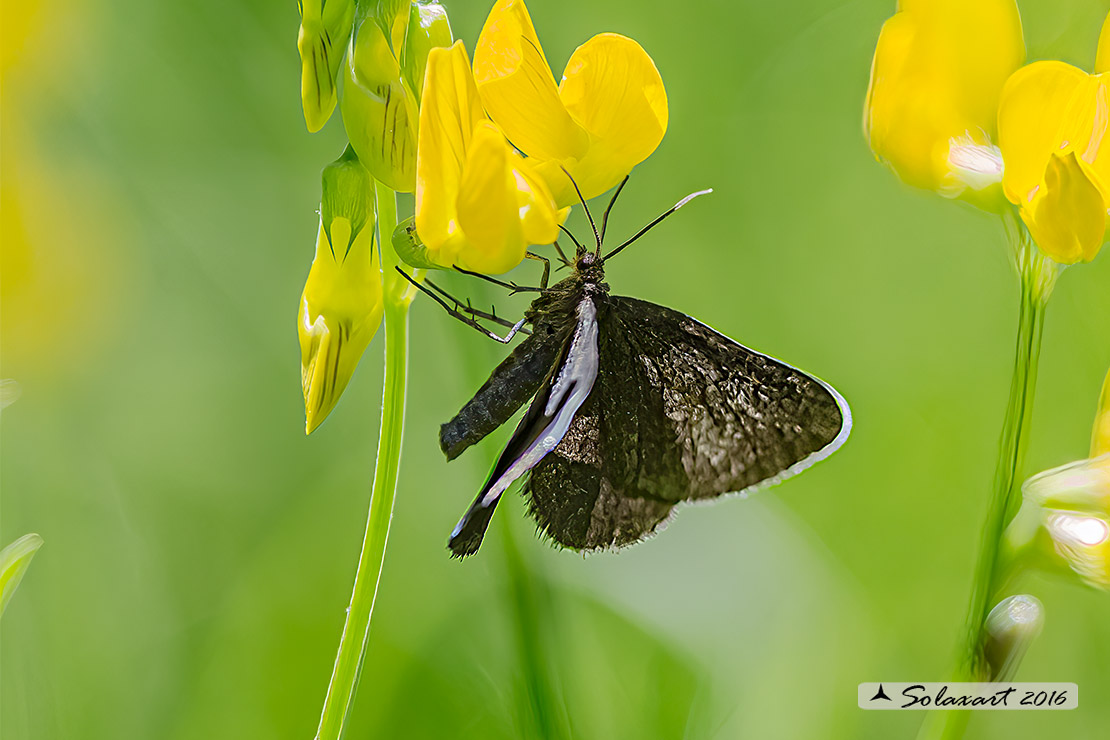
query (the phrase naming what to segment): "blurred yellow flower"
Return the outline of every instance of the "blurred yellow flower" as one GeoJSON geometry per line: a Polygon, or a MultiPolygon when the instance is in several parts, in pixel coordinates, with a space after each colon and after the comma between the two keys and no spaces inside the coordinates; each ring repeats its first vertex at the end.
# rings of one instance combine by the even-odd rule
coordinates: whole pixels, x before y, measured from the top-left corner
{"type": "Polygon", "coordinates": [[[419,91],[413,86],[420,83],[428,53],[432,48],[449,45],[453,39],[445,10],[438,4],[413,4],[407,12],[399,12],[404,4],[387,3],[383,18],[368,17],[359,27],[352,41],[345,70],[345,85],[340,105],[348,137],[364,166],[380,181],[398,192],[412,192],[415,186],[419,91]],[[382,25],[389,29],[389,38],[382,25]]]}
{"type": "Polygon", "coordinates": [[[459,41],[448,49],[432,49],[428,59],[420,118],[420,131],[415,200],[415,226],[430,261],[445,267],[455,266],[484,273],[503,273],[515,267],[523,258],[528,245],[551,243],[557,236],[556,210],[550,191],[525,160],[508,143],[501,131],[485,117],[464,46],[459,41]]]}
{"type": "Polygon", "coordinates": [[[996,118],[1000,94],[1007,79],[1024,61],[1025,51],[1019,14],[1014,0],[900,0],[897,13],[884,23],[875,50],[864,114],[864,130],[873,153],[910,185],[936,191],[946,197],[964,199],[988,210],[999,211],[1006,206],[998,187],[1004,169],[996,135],[996,118]]]}
{"type": "Polygon", "coordinates": [[[1101,393],[1092,436],[1091,458],[1097,457],[1110,452],[1110,372],[1108,372],[1101,393]]]}
{"type": "Polygon", "coordinates": [[[1110,70],[1110,13],[1108,13],[1099,37],[1096,55],[1096,60],[1094,70],[1095,74],[1101,74],[1110,70]]]}
{"type": "Polygon", "coordinates": [[[316,132],[326,123],[333,111],[337,100],[336,78],[351,33],[355,10],[355,0],[300,0],[301,22],[298,39],[298,46],[302,67],[302,81],[301,85],[302,105],[307,127],[310,132],[316,132]]]}
{"type": "Polygon", "coordinates": [[[1022,68],[1009,79],[1003,90],[998,113],[1000,144],[1006,163],[1003,185],[1007,200],[1017,205],[1021,216],[1040,250],[1060,264],[1092,260],[1101,248],[1108,227],[1107,212],[1110,207],[1110,142],[1103,146],[1107,133],[1110,77],[1091,75],[1060,61],[1040,61],[1022,68]]]}
{"type": "Polygon", "coordinates": [[[523,0],[498,0],[491,10],[475,47],[474,74],[479,94],[487,112],[517,148],[536,161],[536,171],[543,177],[561,208],[578,202],[572,184],[562,171],[565,167],[588,199],[609,190],[658,147],[668,125],[668,107],[664,85],[652,59],[633,39],[610,33],[596,35],[573,52],[557,88],[523,0]]]}
{"type": "Polygon", "coordinates": [[[1067,464],[1033,476],[1022,487],[1023,505],[1008,529],[1007,538],[1015,550],[1029,548],[1040,553],[1042,561],[1052,569],[1075,572],[1085,584],[1104,590],[1110,590],[1110,373],[1108,373],[1100,398],[1093,437],[1091,458],[1067,464]]]}
{"type": "Polygon", "coordinates": [[[349,146],[342,156],[324,170],[320,224],[314,258],[303,292],[298,320],[298,332],[301,350],[302,380],[306,413],[306,434],[312,432],[334,408],[380,323],[383,309],[381,271],[374,255],[375,203],[372,179],[349,146]]]}

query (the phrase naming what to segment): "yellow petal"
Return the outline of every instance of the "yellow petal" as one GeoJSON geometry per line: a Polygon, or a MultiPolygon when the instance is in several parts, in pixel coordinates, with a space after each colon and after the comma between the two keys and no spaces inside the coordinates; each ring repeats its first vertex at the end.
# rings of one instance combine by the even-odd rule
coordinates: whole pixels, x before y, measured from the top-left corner
{"type": "Polygon", "coordinates": [[[368,21],[361,25],[350,47],[345,73],[344,93],[340,102],[343,119],[349,140],[363,165],[380,181],[399,192],[412,192],[415,185],[417,130],[419,113],[415,95],[402,76],[400,67],[383,33],[376,23],[368,21]]]}
{"type": "Polygon", "coordinates": [[[1050,156],[1043,185],[1037,188],[1029,202],[1020,205],[1021,215],[1039,249],[1059,264],[1069,264],[1093,259],[1101,247],[1106,226],[1107,215],[1105,202],[1099,190],[1089,178],[1073,152],[1063,155],[1054,153],[1050,156]]]}
{"type": "Polygon", "coordinates": [[[462,236],[459,228],[457,206],[463,169],[468,147],[476,129],[485,119],[464,46],[460,40],[448,49],[434,48],[430,51],[425,76],[424,98],[420,113],[421,134],[418,141],[417,174],[415,197],[415,222],[417,231],[432,257],[446,266],[453,264],[462,236]]]}
{"type": "Polygon", "coordinates": [[[513,151],[511,158],[513,165],[513,172],[517,187],[522,233],[526,243],[539,245],[553,243],[558,235],[558,225],[566,220],[569,209],[558,212],[552,195],[544,180],[534,170],[528,162],[513,151]]]}
{"type": "Polygon", "coordinates": [[[457,266],[478,272],[499,274],[512,269],[523,259],[525,248],[520,222],[516,182],[509,164],[509,149],[502,134],[491,123],[483,122],[476,130],[467,153],[467,159],[461,180],[458,206],[460,226],[468,244],[458,255],[457,266]]]}
{"type": "Polygon", "coordinates": [[[1110,452],[1110,371],[1104,382],[1098,406],[1092,438],[1091,458],[1095,458],[1110,452]]]}
{"type": "MultiPolygon", "coordinates": [[[[567,64],[559,91],[560,99],[576,123],[589,134],[589,149],[576,161],[565,155],[562,159],[586,199],[597,196],[615,185],[656,149],[662,139],[668,125],[668,104],[662,80],[653,61],[637,42],[619,34],[598,34],[575,50],[567,64]]],[[[565,176],[556,179],[553,191],[560,206],[572,205],[578,200],[565,176]]]]}
{"type": "Polygon", "coordinates": [[[571,118],[560,99],[556,85],[523,0],[499,0],[490,11],[475,48],[474,75],[485,108],[517,148],[530,156],[545,159],[579,158],[584,153],[589,143],[588,136],[571,118]]]}
{"type": "Polygon", "coordinates": [[[884,24],[875,50],[864,114],[864,130],[874,154],[889,165],[908,184],[953,195],[949,157],[952,139],[967,138],[977,145],[988,146],[995,140],[996,114],[1000,92],[1007,78],[1021,65],[1025,53],[1020,18],[1014,0],[902,0],[899,11],[884,24]]]}
{"type": "Polygon", "coordinates": [[[373,228],[364,228],[352,240],[350,223],[344,218],[336,218],[331,225],[333,244],[329,242],[322,223],[319,230],[316,253],[302,296],[298,320],[298,332],[302,356],[302,383],[306,412],[306,433],[311,433],[334,408],[380,323],[382,312],[381,274],[373,255],[373,228]],[[349,250],[342,249],[349,242],[349,250]]]}
{"type": "Polygon", "coordinates": [[[1108,13],[1103,25],[1098,42],[1094,72],[1099,74],[1110,71],[1110,13],[1108,13]]]}
{"type": "Polygon", "coordinates": [[[1031,64],[1016,72],[1005,85],[998,109],[999,143],[1006,163],[1003,184],[1007,199],[1016,204],[1028,203],[1040,185],[1051,156],[1075,145],[1076,124],[1074,110],[1089,77],[1085,72],[1063,62],[1045,61],[1031,64]]]}

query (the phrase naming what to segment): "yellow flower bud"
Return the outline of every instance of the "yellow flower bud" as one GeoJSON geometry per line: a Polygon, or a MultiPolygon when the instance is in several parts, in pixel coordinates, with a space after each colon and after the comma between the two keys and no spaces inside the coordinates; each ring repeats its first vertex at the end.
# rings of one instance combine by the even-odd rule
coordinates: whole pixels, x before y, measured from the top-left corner
{"type": "Polygon", "coordinates": [[[374,253],[375,207],[373,181],[349,146],[340,159],[325,168],[322,178],[321,218],[314,259],[303,292],[298,320],[298,331],[302,360],[302,383],[306,413],[306,434],[312,432],[334,408],[380,323],[383,309],[381,272],[374,253]]]}
{"type": "Polygon", "coordinates": [[[337,100],[336,79],[351,33],[355,9],[355,0],[300,0],[301,16],[298,45],[302,66],[302,81],[301,85],[302,105],[307,127],[310,132],[318,131],[326,123],[334,109],[337,100]]]}

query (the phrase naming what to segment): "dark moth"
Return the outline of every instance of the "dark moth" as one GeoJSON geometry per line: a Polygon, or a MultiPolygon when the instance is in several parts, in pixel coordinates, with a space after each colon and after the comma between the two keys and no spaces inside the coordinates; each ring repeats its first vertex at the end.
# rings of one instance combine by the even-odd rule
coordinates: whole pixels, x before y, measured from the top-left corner
{"type": "Polygon", "coordinates": [[[540,293],[524,316],[533,332],[501,363],[469,402],[440,431],[440,446],[450,461],[504,423],[531,397],[532,402],[478,495],[451,535],[449,549],[460,558],[477,552],[497,503],[509,486],[523,477],[523,492],[539,528],[561,546],[577,550],[617,548],[637,542],[660,528],[679,502],[702,500],[777,483],[833,453],[848,436],[852,418],[845,400],[827,384],[777,360],[747,348],[680,312],[634,298],[612,295],[604,281],[603,258],[580,247],[570,276],[540,293]]]}

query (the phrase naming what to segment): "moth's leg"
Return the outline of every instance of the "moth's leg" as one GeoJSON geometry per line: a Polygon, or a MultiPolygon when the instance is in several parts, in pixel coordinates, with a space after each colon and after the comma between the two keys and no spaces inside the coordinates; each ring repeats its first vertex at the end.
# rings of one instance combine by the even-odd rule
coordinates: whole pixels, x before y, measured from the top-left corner
{"type": "Polygon", "coordinates": [[[398,267],[397,271],[422,292],[430,297],[446,310],[448,314],[492,339],[506,345],[523,326],[526,320],[523,318],[512,327],[506,336],[502,337],[484,327],[475,319],[458,309],[452,307],[442,298],[429,288],[418,282],[398,267]]]}
{"type": "Polygon", "coordinates": [[[513,282],[506,282],[481,273],[474,272],[455,266],[454,269],[460,273],[472,276],[510,290],[510,294],[514,294],[522,292],[544,292],[543,288],[519,285],[513,282]]]}
{"type": "Polygon", "coordinates": [[[525,257],[532,260],[541,261],[544,265],[540,283],[540,288],[545,290],[548,286],[550,271],[550,261],[546,258],[526,250],[525,257]]]}
{"type": "MultiPolygon", "coordinates": [[[[506,328],[511,328],[515,326],[513,322],[496,315],[495,307],[491,307],[491,312],[486,312],[473,307],[468,299],[465,304],[429,279],[425,278],[424,284],[430,287],[448,300],[453,302],[455,310],[463,312],[475,318],[490,321],[506,328]]],[[[519,333],[530,334],[530,330],[518,326],[519,333]]]]}
{"type": "Polygon", "coordinates": [[[573,263],[568,259],[557,240],[553,242],[553,246],[560,258],[562,265],[557,270],[557,271],[567,267],[572,267],[573,263]]]}

